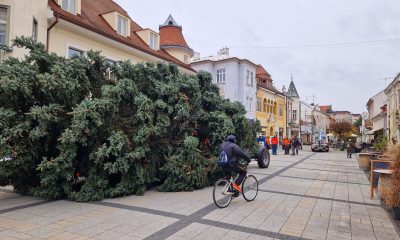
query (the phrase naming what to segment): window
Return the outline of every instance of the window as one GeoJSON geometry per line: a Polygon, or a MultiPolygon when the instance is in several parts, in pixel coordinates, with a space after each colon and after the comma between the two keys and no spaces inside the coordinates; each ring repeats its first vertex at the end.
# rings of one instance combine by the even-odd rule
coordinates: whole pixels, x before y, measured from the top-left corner
{"type": "Polygon", "coordinates": [[[260,113],[261,109],[261,99],[259,98],[257,98],[257,102],[256,105],[257,103],[256,107],[256,111],[259,111],[260,113]]]}
{"type": "Polygon", "coordinates": [[[115,76],[112,70],[112,68],[116,63],[115,61],[108,59],[106,59],[107,68],[106,71],[105,76],[107,80],[114,80],[115,78],[115,76]]]}
{"type": "Polygon", "coordinates": [[[71,47],[69,47],[68,50],[68,58],[72,58],[81,56],[84,52],[84,51],[71,47]]]}
{"type": "Polygon", "coordinates": [[[400,105],[400,90],[398,90],[398,97],[397,95],[398,99],[398,106],[396,107],[399,107],[400,105]]]}
{"type": "Polygon", "coordinates": [[[155,49],[153,50],[157,50],[158,48],[158,38],[157,34],[153,33],[150,33],[150,48],[155,49]]]}
{"type": "Polygon", "coordinates": [[[293,110],[292,113],[292,119],[295,120],[297,119],[297,110],[293,110]]]}
{"type": "Polygon", "coordinates": [[[218,69],[217,72],[217,83],[225,83],[226,79],[226,76],[225,69],[218,69]]]}
{"type": "Polygon", "coordinates": [[[36,18],[33,18],[32,33],[32,40],[36,42],[37,42],[38,34],[38,22],[36,18]]]}
{"type": "Polygon", "coordinates": [[[279,106],[279,116],[283,116],[283,106],[281,103],[279,106]]]}
{"type": "Polygon", "coordinates": [[[118,15],[118,20],[117,31],[120,35],[127,36],[127,19],[125,17],[119,16],[118,15]]]}
{"type": "Polygon", "coordinates": [[[7,45],[8,37],[8,8],[0,6],[0,45],[7,45]]]}
{"type": "Polygon", "coordinates": [[[246,78],[246,82],[248,86],[250,84],[249,79],[250,81],[250,72],[251,71],[247,70],[246,78]]]}
{"type": "Polygon", "coordinates": [[[250,72],[250,85],[253,86],[254,84],[254,76],[253,72],[250,72]]]}
{"type": "Polygon", "coordinates": [[[75,4],[76,0],[62,0],[61,8],[64,10],[73,14],[76,14],[76,8],[75,4]]]}
{"type": "Polygon", "coordinates": [[[252,104],[253,98],[249,98],[249,110],[252,111],[252,104]]]}
{"type": "Polygon", "coordinates": [[[263,111],[266,112],[267,112],[267,107],[268,109],[267,105],[267,101],[268,100],[264,99],[263,104],[263,111]]]}

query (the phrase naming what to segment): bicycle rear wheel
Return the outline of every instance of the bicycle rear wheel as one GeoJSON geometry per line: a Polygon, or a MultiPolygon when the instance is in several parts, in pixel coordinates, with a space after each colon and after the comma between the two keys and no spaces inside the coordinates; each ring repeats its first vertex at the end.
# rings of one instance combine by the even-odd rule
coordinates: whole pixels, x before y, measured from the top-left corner
{"type": "Polygon", "coordinates": [[[224,179],[219,179],[215,184],[213,191],[213,199],[215,204],[220,208],[224,208],[228,206],[232,200],[233,192],[229,192],[230,188],[231,188],[231,184],[228,180],[224,179]]]}
{"type": "Polygon", "coordinates": [[[255,176],[251,175],[248,175],[244,180],[242,184],[242,192],[243,196],[246,201],[253,201],[256,197],[258,193],[258,182],[255,176]]]}

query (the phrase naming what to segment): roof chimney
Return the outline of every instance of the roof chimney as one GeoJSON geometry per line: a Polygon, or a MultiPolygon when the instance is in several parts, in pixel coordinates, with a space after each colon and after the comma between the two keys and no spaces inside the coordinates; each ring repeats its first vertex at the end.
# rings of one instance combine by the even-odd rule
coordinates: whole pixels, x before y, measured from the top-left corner
{"type": "Polygon", "coordinates": [[[200,53],[198,52],[194,52],[194,55],[192,59],[193,61],[201,59],[200,58],[200,53]]]}
{"type": "Polygon", "coordinates": [[[227,47],[225,47],[223,48],[218,51],[218,55],[225,55],[229,56],[229,48],[227,47]]]}

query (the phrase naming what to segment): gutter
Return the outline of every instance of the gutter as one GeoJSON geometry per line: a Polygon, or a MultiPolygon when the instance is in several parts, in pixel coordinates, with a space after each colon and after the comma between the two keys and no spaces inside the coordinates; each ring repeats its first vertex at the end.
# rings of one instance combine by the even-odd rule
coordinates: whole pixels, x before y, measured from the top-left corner
{"type": "Polygon", "coordinates": [[[47,53],[49,50],[49,40],[50,30],[58,23],[59,19],[58,15],[53,12],[53,17],[54,15],[56,19],[50,26],[47,30],[46,48],[47,53]]]}

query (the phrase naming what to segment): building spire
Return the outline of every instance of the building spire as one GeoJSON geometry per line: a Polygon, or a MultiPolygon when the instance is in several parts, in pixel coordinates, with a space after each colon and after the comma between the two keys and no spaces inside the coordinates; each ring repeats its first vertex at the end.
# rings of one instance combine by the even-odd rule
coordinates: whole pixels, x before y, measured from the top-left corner
{"type": "Polygon", "coordinates": [[[294,83],[293,79],[293,75],[291,72],[291,81],[289,85],[289,87],[287,92],[287,96],[291,97],[295,97],[300,98],[294,83]]]}
{"type": "Polygon", "coordinates": [[[170,13],[167,19],[164,23],[165,24],[163,24],[158,27],[162,28],[161,27],[171,26],[181,28],[183,27],[177,23],[174,19],[170,13]]]}

